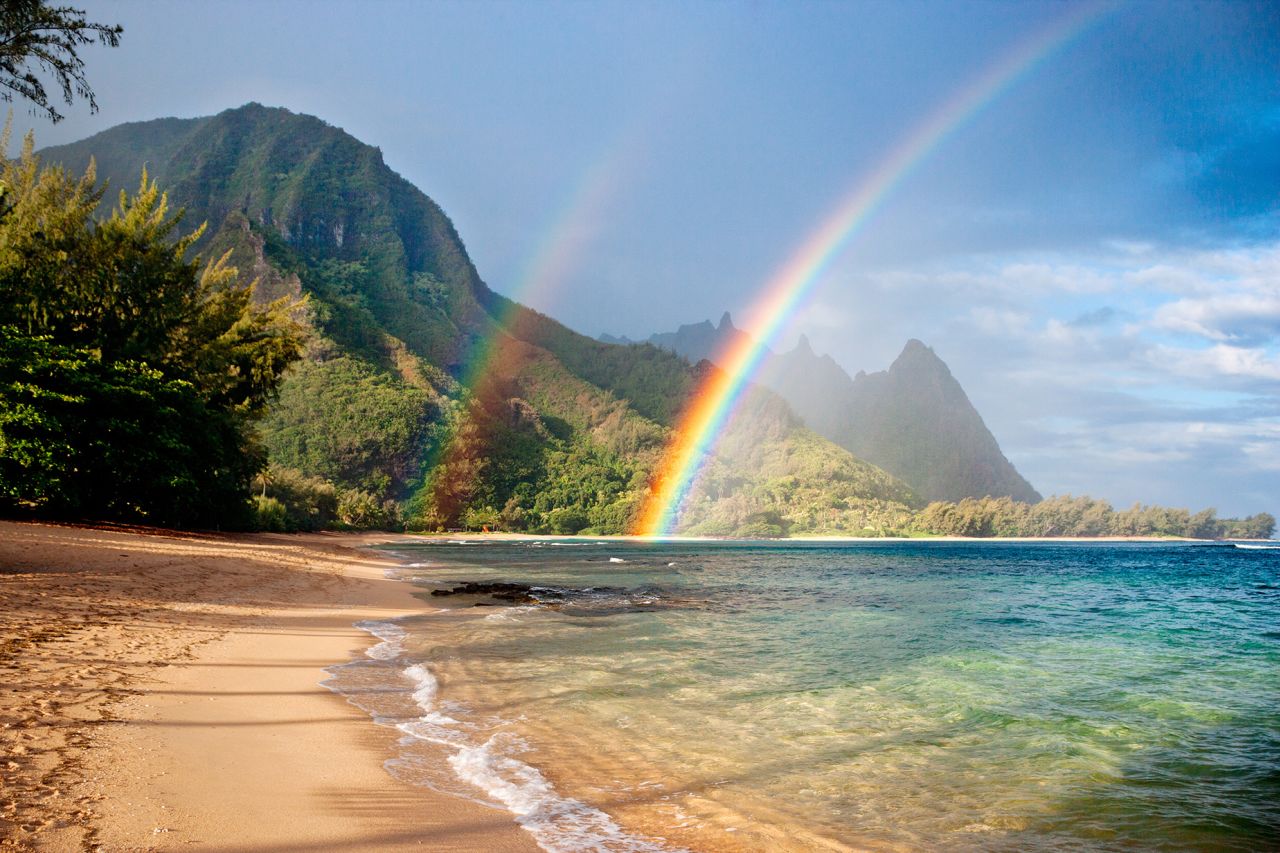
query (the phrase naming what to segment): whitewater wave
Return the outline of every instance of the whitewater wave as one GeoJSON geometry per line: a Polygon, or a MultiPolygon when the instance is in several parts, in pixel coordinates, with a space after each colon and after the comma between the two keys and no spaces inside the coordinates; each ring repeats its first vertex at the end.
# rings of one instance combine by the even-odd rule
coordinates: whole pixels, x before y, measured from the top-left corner
{"type": "MultiPolygon", "coordinates": [[[[439,709],[440,682],[424,662],[398,667],[405,650],[406,631],[394,621],[368,621],[355,624],[380,641],[365,652],[367,667],[383,664],[399,669],[399,675],[410,683],[409,693],[419,713],[414,719],[389,719],[367,708],[377,722],[394,727],[409,738],[440,746],[447,751],[446,762],[458,780],[481,791],[489,804],[506,808],[543,849],[555,853],[594,851],[601,853],[674,853],[678,850],[656,841],[630,835],[605,813],[577,799],[562,796],[537,768],[515,757],[528,746],[512,732],[499,732],[480,742],[470,737],[465,723],[439,709]]],[[[362,663],[358,661],[332,668],[335,677],[323,685],[342,694],[336,675],[344,668],[362,663]]],[[[495,616],[521,611],[527,608],[516,608],[495,616]]]]}

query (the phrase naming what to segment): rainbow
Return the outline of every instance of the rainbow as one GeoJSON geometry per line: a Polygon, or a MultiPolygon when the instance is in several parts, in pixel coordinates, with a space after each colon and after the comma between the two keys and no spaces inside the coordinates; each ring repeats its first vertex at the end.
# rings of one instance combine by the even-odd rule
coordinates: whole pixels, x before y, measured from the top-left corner
{"type": "Polygon", "coordinates": [[[607,147],[605,155],[585,169],[563,199],[558,209],[522,266],[504,309],[495,310],[493,331],[478,339],[465,361],[467,366],[459,381],[464,387],[473,388],[499,357],[499,351],[521,315],[521,307],[547,306],[579,261],[605,219],[605,211],[635,170],[637,155],[636,146],[614,146],[607,147]]]}
{"type": "MultiPolygon", "coordinates": [[[[474,337],[462,354],[458,385],[467,392],[462,401],[486,399],[509,374],[508,366],[517,362],[528,347],[522,341],[525,323],[537,323],[537,315],[524,307],[553,303],[559,289],[583,256],[606,216],[607,208],[635,175],[642,155],[643,134],[630,133],[625,136],[632,144],[611,144],[568,185],[528,255],[524,259],[509,296],[489,307],[484,332],[474,337]]],[[[464,459],[470,418],[464,415],[453,421],[453,426],[423,461],[435,501],[451,488],[450,464],[464,459]]]]}
{"type": "Polygon", "coordinates": [[[750,311],[752,336],[745,335],[714,359],[720,370],[712,370],[695,393],[675,429],[633,532],[643,536],[669,535],[699,470],[760,364],[763,354],[829,265],[892,193],[933,151],[992,102],[1111,10],[1111,3],[1082,4],[1008,51],[921,123],[839,202],[835,209],[775,273],[750,311]]]}

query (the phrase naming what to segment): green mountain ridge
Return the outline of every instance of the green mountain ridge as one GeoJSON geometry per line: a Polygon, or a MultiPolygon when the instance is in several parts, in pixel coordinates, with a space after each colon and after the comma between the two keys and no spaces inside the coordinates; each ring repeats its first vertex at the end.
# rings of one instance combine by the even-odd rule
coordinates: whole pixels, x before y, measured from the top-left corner
{"type": "MultiPolygon", "coordinates": [[[[386,166],[379,150],[316,118],[252,104],[208,117],[122,124],[83,141],[42,150],[44,160],[81,172],[92,159],[114,189],[135,186],[144,168],[168,193],[172,205],[186,208],[185,227],[209,224],[196,248],[208,256],[230,251],[234,265],[257,279],[255,298],[304,293],[311,336],[307,356],[286,381],[263,426],[263,441],[281,477],[311,476],[360,493],[368,503],[417,527],[487,526],[550,532],[625,532],[647,496],[651,476],[702,369],[656,346],[620,347],[590,339],[487,288],[449,219],[433,201],[386,166]]],[[[918,502],[900,481],[803,428],[786,403],[765,389],[755,390],[692,494],[681,528],[722,533],[887,532],[905,525],[918,502]]]]}

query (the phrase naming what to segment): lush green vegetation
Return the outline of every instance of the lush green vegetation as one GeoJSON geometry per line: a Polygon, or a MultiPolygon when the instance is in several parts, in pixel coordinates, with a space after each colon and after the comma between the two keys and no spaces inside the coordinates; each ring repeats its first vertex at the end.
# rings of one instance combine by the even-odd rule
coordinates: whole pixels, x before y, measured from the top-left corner
{"type": "Polygon", "coordinates": [[[57,516],[109,518],[173,525],[245,524],[249,518],[248,482],[264,462],[253,427],[277,388],[284,369],[301,354],[301,329],[290,316],[297,306],[285,300],[262,306],[252,304],[249,286],[222,260],[204,263],[186,256],[202,229],[175,240],[180,215],[170,215],[166,198],[145,175],[136,194],[121,193],[114,213],[100,222],[92,217],[102,194],[91,168],[78,180],[59,168],[42,168],[28,137],[19,159],[3,163],[4,213],[0,221],[0,505],[9,511],[34,511],[57,516]]]}
{"type": "Polygon", "coordinates": [[[266,447],[274,464],[326,479],[341,487],[362,489],[383,498],[402,496],[407,484],[418,479],[425,448],[431,445],[439,417],[438,402],[429,394],[352,356],[335,354],[331,357],[309,359],[300,364],[290,375],[263,424],[266,447]]]}
{"type": "Polygon", "coordinates": [[[1215,509],[1206,509],[1193,514],[1187,509],[1139,505],[1118,511],[1105,501],[1067,495],[1052,497],[1035,504],[1017,502],[1007,498],[966,499],[957,503],[933,502],[919,513],[914,523],[915,529],[928,534],[982,537],[1051,537],[1160,536],[1210,539],[1233,538],[1271,538],[1275,529],[1275,518],[1266,512],[1242,519],[1218,519],[1215,509]]]}
{"type": "Polygon", "coordinates": [[[470,404],[459,414],[419,490],[405,508],[408,525],[420,529],[482,529],[558,533],[624,533],[629,529],[641,491],[647,480],[645,469],[633,459],[613,452],[559,418],[542,415],[531,403],[516,396],[471,397],[470,404]]]}
{"type": "MultiPolygon", "coordinates": [[[[88,299],[105,285],[51,261],[33,277],[57,283],[30,293],[25,278],[5,292],[13,335],[3,344],[5,400],[0,429],[12,449],[5,471],[9,505],[38,505],[31,483],[44,476],[45,506],[90,462],[59,469],[65,451],[49,449],[82,411],[91,432],[102,403],[75,408],[92,395],[71,381],[121,384],[164,403],[167,445],[193,447],[224,434],[245,465],[215,464],[226,490],[266,528],[280,530],[356,527],[618,533],[629,530],[700,369],[654,346],[615,346],[594,341],[490,291],[478,277],[450,221],[433,202],[385,166],[379,151],[316,119],[253,104],[212,117],[129,124],[47,153],[48,158],[83,169],[95,153],[104,174],[133,181],[144,161],[191,215],[216,227],[179,233],[166,215],[146,239],[145,264],[108,267],[120,293],[150,281],[142,298],[160,303],[136,315],[112,314],[111,299],[88,299]],[[258,280],[252,291],[232,282],[228,259],[201,275],[209,284],[193,302],[165,301],[186,279],[172,272],[197,250],[231,259],[258,280]],[[282,367],[297,355],[296,337],[272,335],[293,317],[310,330],[304,358],[281,380],[282,367]],[[189,422],[226,416],[229,431],[185,437],[189,422]],[[220,318],[177,338],[165,331],[189,315],[220,318]],[[188,393],[212,415],[179,406],[178,393],[188,393]],[[217,331],[218,347],[177,345],[206,338],[217,331]],[[259,417],[260,448],[250,428],[259,417]]],[[[920,530],[918,490],[805,429],[781,398],[763,390],[747,399],[692,493],[680,527],[690,532],[742,535],[913,533],[920,530]]],[[[895,409],[882,425],[886,439],[935,450],[908,453],[916,465],[937,471],[952,454],[937,435],[913,436],[901,426],[958,411],[994,469],[948,473],[1009,482],[996,446],[942,364],[921,348],[891,374],[911,373],[897,397],[915,398],[920,387],[949,404],[922,414],[895,409]]],[[[90,180],[66,214],[48,204],[40,240],[57,233],[61,215],[101,242],[96,258],[126,251],[109,224],[87,225],[100,200],[90,180]]],[[[92,512],[157,519],[155,511],[110,507],[92,512]]],[[[194,508],[175,514],[173,523],[212,524],[194,508]]],[[[210,477],[205,473],[184,474],[172,460],[172,483],[210,477]]],[[[21,228],[0,249],[19,259],[21,228]]],[[[200,460],[228,458],[215,447],[200,451],[200,460]]],[[[8,268],[36,270],[27,259],[8,268]]]]}
{"type": "Polygon", "coordinates": [[[57,345],[47,336],[28,336],[7,325],[0,328],[0,507],[58,517],[112,518],[171,526],[248,525],[247,482],[264,460],[234,412],[210,404],[189,381],[169,378],[139,361],[104,362],[94,350],[57,345]]]}
{"type": "Polygon", "coordinates": [[[486,291],[482,298],[483,305],[495,315],[505,319],[505,326],[513,336],[551,352],[567,368],[576,375],[623,400],[640,415],[659,424],[670,426],[692,387],[693,376],[687,364],[675,353],[647,344],[641,344],[630,347],[603,343],[576,333],[550,318],[515,303],[491,291],[486,291]]]}
{"type": "Polygon", "coordinates": [[[717,457],[700,475],[681,519],[681,526],[691,534],[752,536],[820,535],[873,536],[896,535],[907,529],[918,501],[906,486],[882,470],[860,460],[803,427],[781,398],[760,388],[748,396],[719,443],[717,457]]]}

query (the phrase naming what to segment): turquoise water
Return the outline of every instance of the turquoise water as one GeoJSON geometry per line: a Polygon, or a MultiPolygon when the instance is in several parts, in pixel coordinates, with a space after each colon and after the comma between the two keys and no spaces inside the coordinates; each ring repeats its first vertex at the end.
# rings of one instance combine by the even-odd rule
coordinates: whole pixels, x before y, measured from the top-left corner
{"type": "Polygon", "coordinates": [[[553,544],[549,541],[395,547],[424,591],[475,581],[523,582],[538,587],[511,602],[480,594],[423,597],[433,609],[392,625],[368,626],[384,640],[371,658],[335,673],[335,687],[406,735],[392,767],[407,779],[510,808],[546,849],[650,850],[654,849],[1257,850],[1280,846],[1280,551],[1179,544],[857,543],[553,544]]]}

